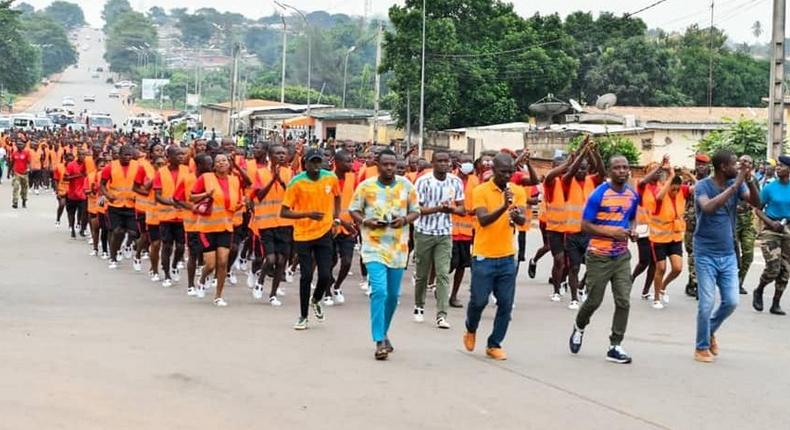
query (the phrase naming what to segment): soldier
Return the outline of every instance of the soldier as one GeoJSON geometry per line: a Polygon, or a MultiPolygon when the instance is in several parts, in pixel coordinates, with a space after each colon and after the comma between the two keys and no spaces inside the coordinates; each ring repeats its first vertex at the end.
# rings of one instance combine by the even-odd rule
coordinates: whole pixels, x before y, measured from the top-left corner
{"type": "Polygon", "coordinates": [[[757,236],[757,232],[755,227],[753,211],[750,205],[746,202],[740,201],[737,207],[736,232],[736,252],[738,256],[739,266],[739,293],[742,295],[748,294],[747,290],[743,287],[745,278],[753,261],[754,255],[754,244],[757,236]]]}
{"type": "MultiPolygon", "coordinates": [[[[694,203],[694,199],[689,199],[686,203],[685,219],[686,223],[686,233],[684,237],[684,245],[688,261],[689,280],[686,287],[685,291],[688,296],[697,297],[697,282],[694,257],[693,248],[693,236],[696,225],[696,209],[694,203]]],[[[710,157],[705,154],[699,153],[695,157],[695,175],[697,181],[707,178],[710,173],[710,157]]]]}
{"type": "Polygon", "coordinates": [[[762,208],[756,210],[757,215],[764,223],[764,228],[760,236],[762,250],[766,264],[758,286],[754,291],[753,300],[753,308],[760,313],[763,309],[763,295],[764,289],[770,282],[775,282],[775,291],[770,313],[777,315],[786,315],[780,306],[780,300],[784,290],[790,278],[790,233],[787,223],[790,218],[790,156],[780,156],[776,171],[777,180],[766,185],[761,193],[762,208]]]}

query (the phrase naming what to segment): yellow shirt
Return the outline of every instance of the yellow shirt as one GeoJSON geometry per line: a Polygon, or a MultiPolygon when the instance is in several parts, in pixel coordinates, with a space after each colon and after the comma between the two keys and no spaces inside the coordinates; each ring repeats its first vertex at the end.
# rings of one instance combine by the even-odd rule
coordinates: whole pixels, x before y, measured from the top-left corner
{"type": "MultiPolygon", "coordinates": [[[[492,223],[486,226],[477,224],[473,244],[473,253],[476,257],[497,258],[515,255],[515,248],[513,242],[514,226],[510,224],[510,217],[505,213],[492,223]]],[[[490,213],[501,207],[504,202],[504,194],[493,181],[489,180],[478,186],[473,191],[473,205],[475,212],[479,208],[484,208],[490,213]]],[[[526,194],[522,187],[512,186],[510,188],[513,194],[513,207],[518,207],[526,211],[526,194]]]]}
{"type": "Polygon", "coordinates": [[[318,179],[314,181],[308,177],[307,173],[303,172],[293,178],[287,187],[282,205],[287,207],[296,212],[323,212],[322,220],[317,221],[307,218],[294,220],[293,227],[294,227],[293,236],[294,241],[308,241],[320,238],[330,231],[333,225],[334,204],[336,196],[341,196],[337,176],[331,171],[321,170],[318,179]]]}

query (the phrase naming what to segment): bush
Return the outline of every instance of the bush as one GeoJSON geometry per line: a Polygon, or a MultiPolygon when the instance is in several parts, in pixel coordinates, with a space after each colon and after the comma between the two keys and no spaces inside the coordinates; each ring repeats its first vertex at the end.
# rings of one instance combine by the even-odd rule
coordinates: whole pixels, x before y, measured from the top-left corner
{"type": "Polygon", "coordinates": [[[757,121],[749,119],[739,119],[741,120],[731,122],[732,125],[726,129],[716,130],[710,133],[697,143],[697,149],[703,153],[712,154],[720,149],[727,149],[739,156],[744,155],[749,155],[755,160],[765,160],[767,149],[767,124],[763,121],[757,121]]]}
{"type": "MultiPolygon", "coordinates": [[[[593,140],[597,143],[599,152],[604,162],[607,166],[611,157],[618,154],[626,157],[631,165],[639,164],[640,152],[631,140],[621,136],[615,135],[603,136],[594,137],[593,140]]],[[[585,136],[581,135],[572,139],[569,146],[570,150],[576,150],[583,141],[585,136]]]]}

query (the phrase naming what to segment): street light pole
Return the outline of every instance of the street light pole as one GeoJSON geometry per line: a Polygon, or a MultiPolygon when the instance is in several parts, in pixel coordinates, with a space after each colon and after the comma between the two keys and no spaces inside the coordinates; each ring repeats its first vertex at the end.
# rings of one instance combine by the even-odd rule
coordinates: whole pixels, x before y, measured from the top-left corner
{"type": "MultiPolygon", "coordinates": [[[[307,81],[307,116],[309,117],[311,113],[311,81],[312,59],[312,37],[309,30],[309,23],[304,13],[298,9],[290,5],[275,0],[274,3],[284,9],[290,9],[297,13],[303,20],[305,24],[305,33],[307,37],[308,49],[308,58],[307,81]]],[[[308,127],[308,141],[310,137],[309,126],[308,127]]]]}
{"type": "Polygon", "coordinates": [[[286,67],[287,43],[287,31],[286,33],[287,26],[284,14],[281,17],[283,26],[282,47],[282,60],[281,83],[280,102],[284,104],[285,94],[286,67]]]}
{"type": "Polygon", "coordinates": [[[419,131],[418,156],[422,156],[423,151],[424,131],[424,111],[425,89],[425,62],[426,40],[426,0],[423,0],[422,11],[422,47],[421,72],[420,95],[419,131]]]}
{"type": "Polygon", "coordinates": [[[346,100],[347,78],[347,72],[349,56],[356,48],[354,45],[347,50],[344,61],[344,76],[343,81],[342,104],[342,108],[346,108],[346,100]]]}

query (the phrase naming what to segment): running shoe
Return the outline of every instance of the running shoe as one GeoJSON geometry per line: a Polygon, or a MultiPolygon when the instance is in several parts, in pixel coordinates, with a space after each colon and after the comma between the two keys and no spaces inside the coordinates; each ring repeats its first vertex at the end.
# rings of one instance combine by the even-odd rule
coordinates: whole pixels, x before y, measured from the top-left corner
{"type": "Polygon", "coordinates": [[[325,315],[324,315],[320,300],[312,303],[314,314],[318,322],[323,322],[325,318],[325,315]]]}
{"type": "Polygon", "coordinates": [[[568,291],[569,286],[567,281],[563,281],[560,286],[560,290],[559,290],[561,295],[564,296],[568,291]]]}
{"type": "Polygon", "coordinates": [[[441,316],[436,319],[436,324],[437,328],[444,329],[448,329],[452,327],[444,316],[441,316]]]}
{"type": "Polygon", "coordinates": [[[336,290],[334,293],[334,302],[337,304],[343,304],[345,303],[345,299],[342,290],[336,290]]]}
{"type": "Polygon", "coordinates": [[[58,228],[60,228],[61,224],[61,222],[60,221],[56,221],[55,223],[55,227],[58,228]]]}
{"type": "Polygon", "coordinates": [[[632,362],[632,358],[620,345],[614,345],[610,347],[607,353],[606,360],[609,361],[621,364],[627,364],[632,362]]]}
{"type": "Polygon", "coordinates": [[[278,307],[282,306],[282,302],[275,296],[271,296],[270,298],[269,296],[269,304],[274,307],[278,307]]]}
{"type": "Polygon", "coordinates": [[[256,287],[255,289],[254,287],[252,294],[254,298],[254,299],[259,300],[263,298],[263,293],[262,289],[256,287]]]}
{"type": "Polygon", "coordinates": [[[646,293],[648,294],[641,294],[641,299],[644,300],[651,300],[653,299],[653,295],[650,293],[646,293]]]}
{"type": "Polygon", "coordinates": [[[537,265],[534,259],[530,259],[528,265],[529,263],[528,270],[528,276],[532,279],[534,279],[536,275],[536,269],[537,265]]]}
{"type": "Polygon", "coordinates": [[[167,288],[173,287],[172,286],[172,280],[170,279],[164,279],[164,281],[162,283],[162,287],[167,288]]]}
{"type": "Polygon", "coordinates": [[[185,266],[183,261],[178,261],[177,264],[176,268],[180,270],[184,269],[185,266]]]}
{"type": "Polygon", "coordinates": [[[140,272],[142,269],[142,264],[140,259],[134,259],[132,264],[134,272],[140,272]]]}
{"type": "Polygon", "coordinates": [[[102,252],[101,254],[101,258],[102,260],[106,260],[109,259],[109,254],[106,252],[102,252]]]}
{"type": "Polygon", "coordinates": [[[292,269],[288,268],[286,268],[285,271],[285,282],[288,283],[293,283],[294,279],[294,272],[292,269]]]}
{"type": "Polygon", "coordinates": [[[187,295],[191,297],[198,295],[196,290],[194,287],[189,287],[187,291],[187,295]]]}
{"type": "Polygon", "coordinates": [[[572,300],[568,306],[569,309],[572,310],[578,310],[580,306],[579,305],[579,301],[575,300],[572,300]]]}
{"type": "Polygon", "coordinates": [[[259,277],[259,271],[254,274],[251,272],[247,272],[246,283],[248,288],[255,288],[259,277]]]}
{"type": "Polygon", "coordinates": [[[332,298],[333,297],[325,296],[323,300],[323,304],[326,306],[334,306],[334,302],[332,298]]]}
{"type": "Polygon", "coordinates": [[[113,261],[111,260],[108,267],[110,270],[114,270],[118,268],[118,263],[115,261],[113,261]]]}
{"type": "Polygon", "coordinates": [[[424,308],[420,307],[415,307],[413,313],[413,317],[415,322],[421,323],[424,322],[424,308]]]}
{"type": "Polygon", "coordinates": [[[558,293],[553,293],[550,298],[551,301],[554,302],[560,302],[561,300],[561,295],[558,293]]]}
{"type": "Polygon", "coordinates": [[[141,259],[144,260],[148,260],[150,258],[150,254],[148,252],[144,251],[141,254],[141,259]]]}
{"type": "Polygon", "coordinates": [[[98,255],[98,251],[96,250],[91,250],[89,254],[89,256],[96,256],[98,255]]]}
{"type": "Polygon", "coordinates": [[[213,304],[218,307],[226,307],[228,304],[222,297],[214,299],[213,304]]]}
{"type": "Polygon", "coordinates": [[[203,286],[198,286],[196,290],[196,296],[199,298],[204,298],[205,296],[205,288],[201,287],[203,286]]]}
{"type": "Polygon", "coordinates": [[[300,317],[294,325],[293,328],[300,331],[302,330],[306,330],[308,327],[308,322],[307,318],[304,318],[300,317]]]}
{"type": "Polygon", "coordinates": [[[171,271],[171,278],[174,282],[178,282],[180,279],[180,269],[176,268],[172,268],[171,271]]]}
{"type": "Polygon", "coordinates": [[[361,282],[360,282],[359,286],[362,291],[368,291],[369,289],[369,284],[367,279],[365,279],[361,282]]]}
{"type": "Polygon", "coordinates": [[[572,334],[569,340],[569,346],[571,354],[577,354],[581,348],[582,344],[584,331],[576,327],[575,323],[573,329],[572,334]]]}
{"type": "Polygon", "coordinates": [[[236,276],[233,272],[230,272],[228,275],[228,280],[231,285],[236,285],[238,284],[238,280],[236,276]]]}
{"type": "Polygon", "coordinates": [[[657,300],[655,301],[654,301],[652,306],[654,310],[655,309],[659,310],[664,309],[664,306],[662,302],[658,300],[657,300]]]}
{"type": "Polygon", "coordinates": [[[153,282],[160,282],[161,280],[161,279],[158,273],[156,273],[150,272],[151,280],[153,282]]]}
{"type": "Polygon", "coordinates": [[[668,293],[664,292],[662,295],[662,300],[664,304],[669,304],[669,297],[668,293]]]}
{"type": "Polygon", "coordinates": [[[282,297],[286,295],[286,292],[284,288],[285,287],[279,286],[277,290],[277,291],[276,295],[282,297]]]}

